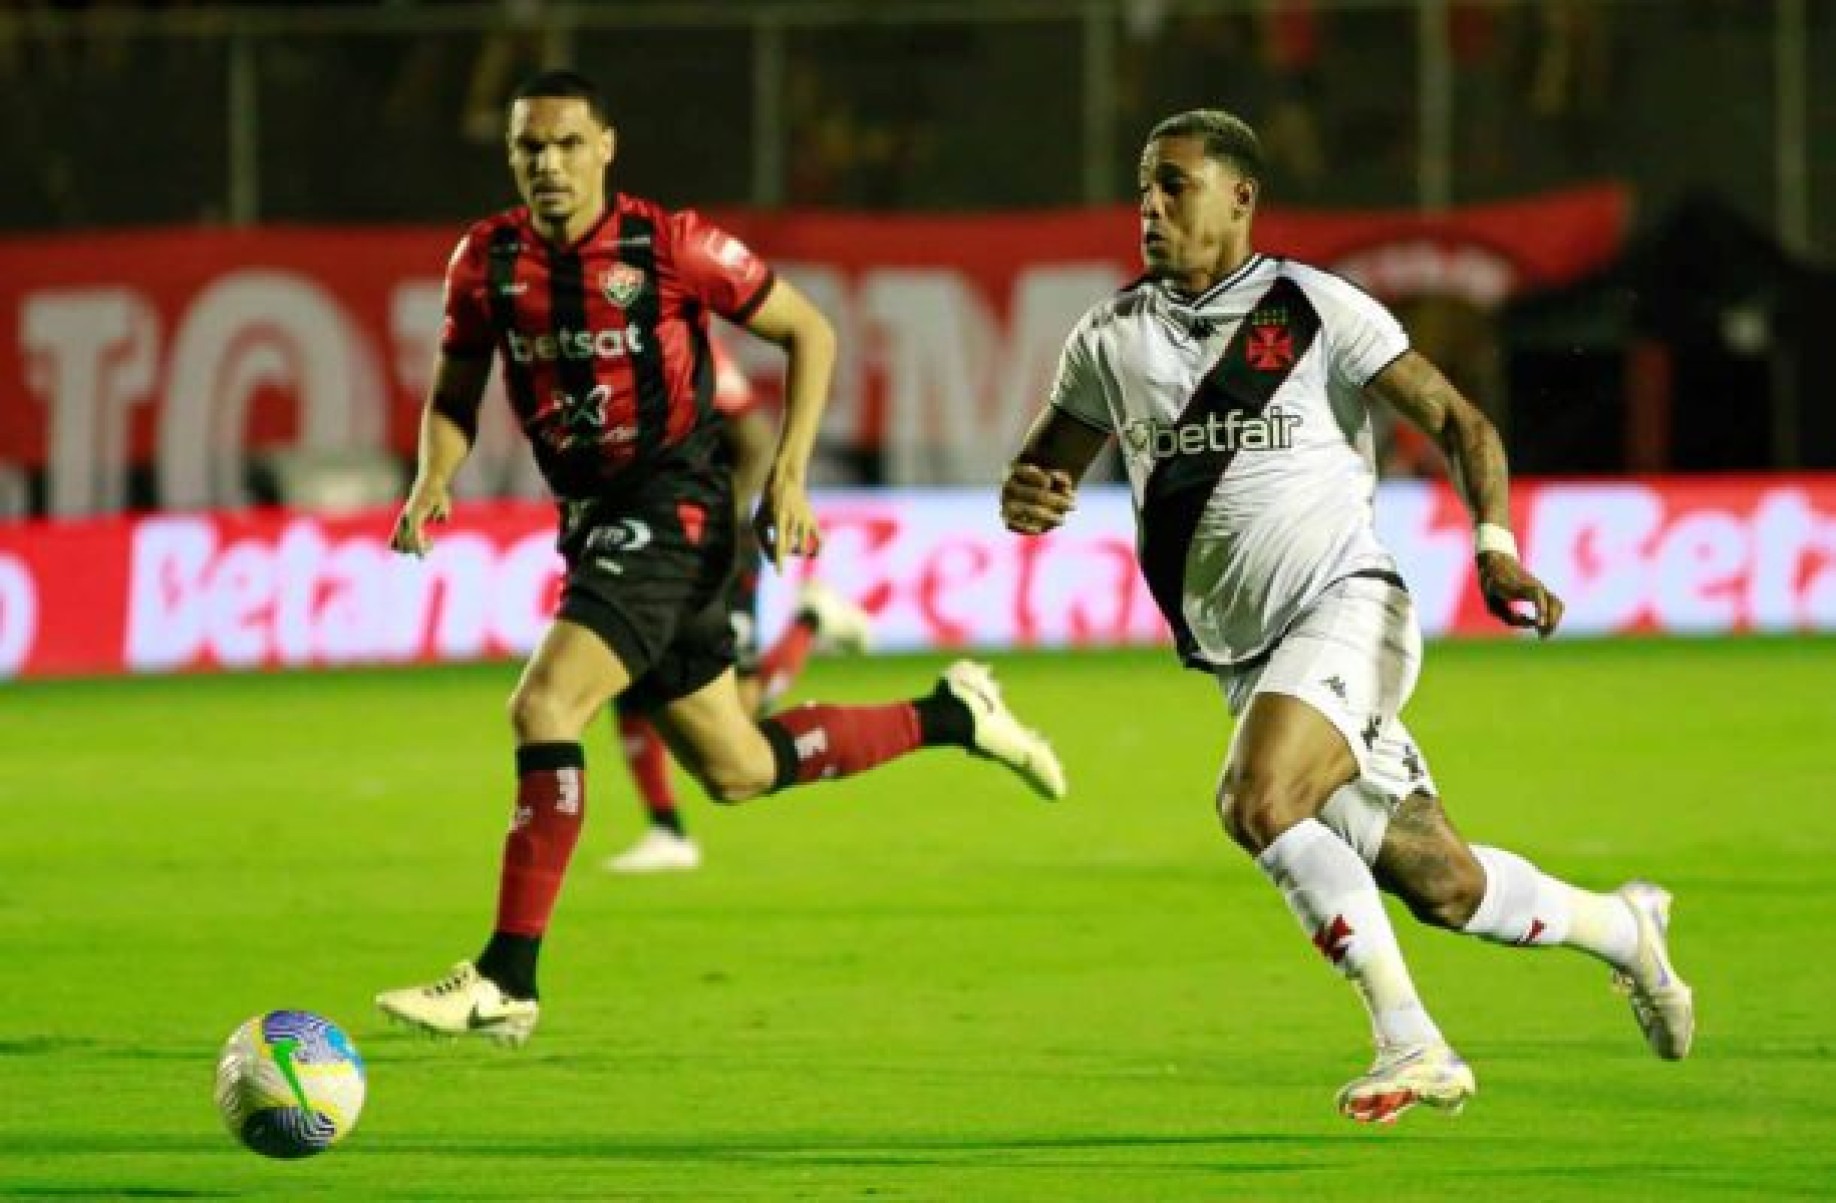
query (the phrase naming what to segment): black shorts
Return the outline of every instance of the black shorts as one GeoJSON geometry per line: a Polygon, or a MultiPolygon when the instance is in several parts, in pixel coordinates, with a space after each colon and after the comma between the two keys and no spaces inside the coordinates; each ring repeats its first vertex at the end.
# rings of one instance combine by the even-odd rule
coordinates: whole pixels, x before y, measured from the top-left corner
{"type": "Polygon", "coordinates": [[[663,474],[622,496],[564,504],[560,549],[568,566],[558,616],[595,631],[619,658],[633,680],[619,700],[621,710],[647,711],[696,692],[736,663],[736,645],[727,607],[735,556],[735,518],[730,475],[723,466],[714,465],[663,474]]]}

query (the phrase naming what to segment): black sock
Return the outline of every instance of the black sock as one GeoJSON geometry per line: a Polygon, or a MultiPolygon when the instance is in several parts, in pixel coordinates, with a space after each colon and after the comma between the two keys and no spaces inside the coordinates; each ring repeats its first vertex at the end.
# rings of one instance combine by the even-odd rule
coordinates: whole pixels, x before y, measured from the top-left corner
{"type": "Polygon", "coordinates": [[[536,985],[536,968],[542,937],[494,932],[483,951],[474,962],[479,974],[495,983],[504,993],[514,998],[535,1000],[539,997],[536,985]]]}
{"type": "Polygon", "coordinates": [[[973,741],[974,718],[967,705],[940,682],[936,689],[928,696],[915,700],[912,704],[919,720],[922,745],[927,746],[943,745],[969,747],[973,741]]]}
{"type": "Polygon", "coordinates": [[[686,832],[679,811],[675,809],[649,812],[650,826],[668,831],[680,838],[686,838],[686,832]]]}

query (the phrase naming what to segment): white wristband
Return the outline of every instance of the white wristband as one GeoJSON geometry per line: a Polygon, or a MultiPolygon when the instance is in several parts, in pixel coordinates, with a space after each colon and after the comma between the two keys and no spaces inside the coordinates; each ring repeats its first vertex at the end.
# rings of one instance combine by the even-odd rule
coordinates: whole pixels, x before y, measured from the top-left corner
{"type": "Polygon", "coordinates": [[[1490,523],[1479,523],[1475,533],[1475,554],[1482,554],[1492,552],[1505,554],[1514,559],[1520,559],[1518,546],[1512,531],[1507,527],[1490,523]]]}

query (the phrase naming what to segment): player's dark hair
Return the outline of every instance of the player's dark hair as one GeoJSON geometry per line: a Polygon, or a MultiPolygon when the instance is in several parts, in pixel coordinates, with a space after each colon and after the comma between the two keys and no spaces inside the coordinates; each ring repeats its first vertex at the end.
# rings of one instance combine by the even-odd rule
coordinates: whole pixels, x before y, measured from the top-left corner
{"type": "Polygon", "coordinates": [[[1263,161],[1260,141],[1252,126],[1235,115],[1222,109],[1195,109],[1169,116],[1154,126],[1149,135],[1148,142],[1170,137],[1194,136],[1202,139],[1204,152],[1208,157],[1233,166],[1244,176],[1260,182],[1263,172],[1263,161]]]}
{"type": "Polygon", "coordinates": [[[584,101],[595,121],[604,126],[611,125],[604,98],[594,83],[584,75],[568,69],[547,69],[527,78],[511,95],[511,102],[540,98],[574,99],[584,101]]]}

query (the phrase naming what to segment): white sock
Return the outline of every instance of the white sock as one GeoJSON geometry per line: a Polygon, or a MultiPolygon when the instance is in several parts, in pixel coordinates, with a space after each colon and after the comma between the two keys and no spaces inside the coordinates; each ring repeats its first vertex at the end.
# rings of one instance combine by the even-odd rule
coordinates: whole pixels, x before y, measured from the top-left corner
{"type": "Polygon", "coordinates": [[[1619,896],[1582,890],[1545,874],[1524,858],[1508,851],[1475,845],[1472,850],[1486,872],[1486,890],[1479,907],[1462,931],[1496,942],[1526,947],[1566,945],[1589,953],[1617,967],[1624,967],[1637,955],[1638,929],[1630,907],[1619,896]]]}
{"type": "Polygon", "coordinates": [[[1444,1041],[1442,1035],[1418,997],[1370,870],[1352,848],[1316,819],[1306,819],[1282,834],[1256,858],[1258,865],[1283,894],[1289,906],[1316,946],[1358,990],[1371,1016],[1374,1035],[1380,1045],[1444,1041]]]}

